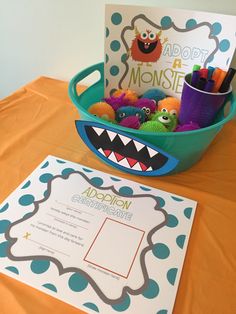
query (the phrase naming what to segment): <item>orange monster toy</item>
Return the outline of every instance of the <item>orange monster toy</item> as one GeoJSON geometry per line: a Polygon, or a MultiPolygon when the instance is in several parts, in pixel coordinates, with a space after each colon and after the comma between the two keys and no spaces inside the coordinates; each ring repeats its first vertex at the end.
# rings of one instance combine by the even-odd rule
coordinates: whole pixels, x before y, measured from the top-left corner
{"type": "Polygon", "coordinates": [[[178,116],[180,108],[180,100],[174,97],[167,97],[158,102],[158,106],[157,109],[158,111],[167,112],[174,115],[178,116]]]}
{"type": "Polygon", "coordinates": [[[150,62],[155,63],[160,57],[162,52],[162,48],[164,44],[168,39],[166,37],[162,43],[161,44],[160,38],[162,31],[161,29],[158,33],[155,33],[150,30],[147,30],[140,33],[137,28],[136,26],[135,29],[135,37],[132,42],[131,48],[130,49],[130,53],[133,60],[141,62],[141,66],[145,61],[148,67],[152,65],[148,63],[150,62]]]}
{"type": "Polygon", "coordinates": [[[115,120],[115,112],[112,107],[108,104],[104,102],[98,102],[89,107],[88,111],[92,114],[101,118],[108,121],[112,121],[111,122],[115,120]]]}
{"type": "Polygon", "coordinates": [[[128,100],[130,104],[134,104],[138,99],[138,96],[136,92],[132,90],[128,89],[122,90],[124,89],[118,89],[111,95],[114,97],[118,97],[122,95],[122,94],[126,94],[124,96],[124,100],[128,100]]]}

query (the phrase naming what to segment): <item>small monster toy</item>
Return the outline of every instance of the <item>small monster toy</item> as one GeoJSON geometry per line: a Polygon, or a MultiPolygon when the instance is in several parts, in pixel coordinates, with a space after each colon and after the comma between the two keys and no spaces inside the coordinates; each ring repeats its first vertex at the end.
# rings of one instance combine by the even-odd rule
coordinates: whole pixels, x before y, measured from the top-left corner
{"type": "MultiPolygon", "coordinates": [[[[144,123],[143,122],[145,121],[145,115],[144,111],[139,108],[134,107],[130,106],[125,106],[127,107],[122,107],[117,110],[116,113],[116,121],[120,124],[127,127],[132,127],[132,125],[133,125],[137,126],[137,119],[138,119],[139,124],[144,123]],[[136,117],[135,121],[130,117],[136,117]],[[125,123],[124,125],[124,121],[125,119],[125,123]]],[[[139,126],[134,128],[139,128],[140,124],[139,126]]]]}
{"type": "Polygon", "coordinates": [[[180,108],[180,100],[174,97],[168,97],[164,99],[159,101],[158,104],[158,111],[167,112],[173,115],[177,115],[178,116],[180,108]]]}
{"type": "Polygon", "coordinates": [[[168,132],[166,127],[161,123],[157,121],[148,121],[146,122],[145,122],[140,126],[139,130],[145,131],[148,132],[168,132]]]}
{"type": "Polygon", "coordinates": [[[152,88],[148,90],[142,95],[142,98],[148,98],[156,101],[157,104],[158,102],[159,101],[163,99],[166,98],[166,94],[161,90],[157,88],[152,88]]]}
{"type": "Polygon", "coordinates": [[[96,103],[95,103],[89,107],[88,111],[92,114],[101,118],[108,121],[114,121],[115,117],[115,113],[112,107],[108,104],[104,102],[98,102],[96,103]]]}
{"type": "Polygon", "coordinates": [[[135,107],[139,108],[143,110],[145,114],[146,120],[149,120],[150,116],[150,115],[154,113],[156,109],[156,104],[155,100],[150,99],[146,98],[141,98],[135,103],[135,107]]]}
{"type": "Polygon", "coordinates": [[[158,111],[153,115],[151,120],[154,121],[156,121],[162,124],[169,132],[173,131],[176,127],[177,123],[177,120],[176,115],[173,115],[167,112],[160,112],[158,111]]]}
{"type": "Polygon", "coordinates": [[[189,122],[188,124],[181,125],[177,125],[177,126],[174,131],[177,132],[193,131],[194,130],[200,129],[200,127],[197,123],[193,122],[189,122]]]}
{"type": "Polygon", "coordinates": [[[138,99],[137,93],[133,91],[128,89],[126,90],[118,89],[109,97],[103,99],[105,102],[112,106],[112,107],[115,111],[121,107],[126,106],[132,106],[138,99]]]}

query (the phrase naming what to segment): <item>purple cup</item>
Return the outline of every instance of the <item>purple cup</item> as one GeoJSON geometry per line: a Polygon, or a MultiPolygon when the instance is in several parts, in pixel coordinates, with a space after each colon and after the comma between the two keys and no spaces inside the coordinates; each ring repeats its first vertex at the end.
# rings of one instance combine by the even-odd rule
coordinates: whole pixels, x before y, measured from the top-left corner
{"type": "Polygon", "coordinates": [[[224,104],[228,95],[233,91],[231,85],[227,92],[223,93],[212,93],[200,90],[190,85],[191,78],[191,74],[187,74],[185,77],[183,89],[181,97],[181,104],[179,116],[178,118],[181,125],[193,122],[197,123],[201,128],[206,127],[213,124],[217,114],[220,109],[224,104]]]}

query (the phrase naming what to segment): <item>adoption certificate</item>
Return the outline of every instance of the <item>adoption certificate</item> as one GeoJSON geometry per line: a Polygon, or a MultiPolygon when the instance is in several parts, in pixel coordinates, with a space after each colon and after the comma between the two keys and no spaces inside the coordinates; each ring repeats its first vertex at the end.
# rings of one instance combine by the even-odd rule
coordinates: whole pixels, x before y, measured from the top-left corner
{"type": "Polygon", "coordinates": [[[157,314],[171,313],[173,308],[196,207],[196,202],[173,194],[117,177],[49,155],[35,170],[4,202],[0,207],[0,271],[87,312],[107,314],[121,312],[132,314],[142,313],[157,314]]]}

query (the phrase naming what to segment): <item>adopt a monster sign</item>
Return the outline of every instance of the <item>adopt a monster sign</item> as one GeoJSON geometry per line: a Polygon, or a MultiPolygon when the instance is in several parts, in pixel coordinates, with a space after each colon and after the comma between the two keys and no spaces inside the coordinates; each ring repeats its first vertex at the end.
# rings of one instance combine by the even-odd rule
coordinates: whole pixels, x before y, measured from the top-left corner
{"type": "Polygon", "coordinates": [[[158,88],[164,91],[168,95],[180,98],[181,94],[185,75],[190,72],[195,64],[205,67],[212,66],[226,70],[229,68],[235,49],[235,40],[234,27],[236,24],[236,16],[222,15],[211,13],[162,8],[116,5],[106,5],[106,17],[105,22],[106,26],[105,35],[105,96],[110,95],[114,90],[119,88],[124,89],[128,88],[134,90],[140,95],[150,88],[158,88]]]}

